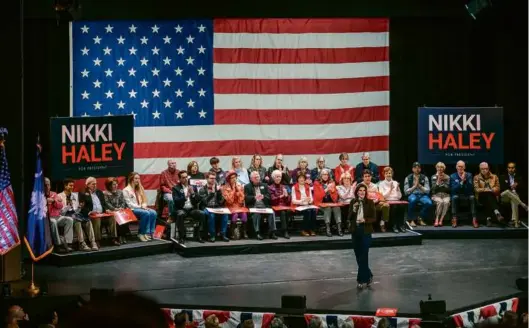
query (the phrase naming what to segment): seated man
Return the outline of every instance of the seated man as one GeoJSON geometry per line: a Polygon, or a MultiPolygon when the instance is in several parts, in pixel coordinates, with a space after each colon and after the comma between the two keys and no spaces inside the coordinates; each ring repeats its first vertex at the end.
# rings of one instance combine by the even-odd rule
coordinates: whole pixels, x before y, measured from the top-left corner
{"type": "MultiPolygon", "coordinates": [[[[270,194],[268,188],[268,186],[261,182],[261,178],[259,172],[253,171],[250,176],[250,183],[244,186],[245,203],[248,208],[271,208],[270,203],[270,194]]],[[[257,239],[262,240],[263,238],[260,233],[260,217],[265,214],[256,213],[251,214],[253,224],[257,239]]],[[[275,232],[276,228],[275,223],[275,218],[273,214],[268,214],[269,236],[272,239],[277,239],[275,232]]]]}
{"type": "Polygon", "coordinates": [[[57,247],[59,253],[68,252],[72,252],[72,248],[68,245],[71,245],[73,241],[73,218],[68,216],[61,215],[61,209],[63,208],[63,204],[62,200],[55,192],[51,191],[51,184],[49,178],[45,177],[44,180],[44,190],[47,201],[47,207],[49,216],[51,235],[54,243],[57,247]],[[59,235],[59,227],[63,227],[63,235],[59,235]]]}
{"type": "Polygon", "coordinates": [[[206,174],[207,180],[207,185],[200,189],[198,193],[200,200],[200,208],[205,214],[208,219],[209,235],[211,242],[215,242],[216,236],[216,230],[215,228],[216,218],[221,217],[221,232],[220,236],[223,241],[229,242],[229,238],[226,237],[228,220],[228,214],[217,214],[208,212],[207,208],[220,208],[224,206],[225,202],[219,187],[216,182],[216,174],[211,171],[206,174]]]}
{"type": "Polygon", "coordinates": [[[368,171],[372,172],[372,177],[371,181],[374,183],[378,183],[379,179],[379,171],[378,166],[374,163],[370,161],[370,157],[369,153],[364,153],[362,156],[362,162],[356,165],[355,171],[355,181],[358,183],[362,182],[363,178],[363,172],[366,170],[370,170],[368,171]]]}
{"type": "Polygon", "coordinates": [[[167,161],[168,168],[160,173],[160,188],[163,195],[163,199],[168,205],[169,214],[173,213],[173,204],[174,204],[172,196],[172,189],[179,181],[178,175],[179,171],[177,169],[176,161],[172,159],[167,161]]]}
{"type": "Polygon", "coordinates": [[[500,224],[505,224],[504,219],[499,210],[498,202],[496,198],[499,194],[500,190],[499,180],[497,176],[491,173],[487,162],[483,162],[479,164],[480,173],[474,176],[474,190],[477,195],[479,201],[484,207],[487,214],[487,225],[488,227],[492,226],[492,218],[488,215],[494,214],[500,224]]]}
{"type": "Polygon", "coordinates": [[[112,216],[101,218],[95,218],[91,217],[93,214],[112,213],[108,208],[103,192],[97,188],[95,177],[90,177],[85,180],[86,188],[85,192],[79,195],[81,208],[79,213],[85,218],[89,218],[92,223],[94,232],[95,240],[98,246],[102,238],[101,231],[101,220],[105,219],[109,227],[109,232],[114,246],[119,246],[121,245],[117,237],[117,231],[115,218],[112,216]]]}
{"type": "Polygon", "coordinates": [[[501,201],[511,205],[512,215],[512,224],[517,228],[520,226],[519,221],[518,206],[521,206],[524,210],[528,211],[528,206],[520,199],[523,182],[524,181],[522,177],[516,173],[516,164],[510,161],[507,166],[507,175],[501,175],[499,179],[500,183],[501,201]]]}
{"type": "Polygon", "coordinates": [[[62,201],[63,206],[60,212],[61,216],[69,216],[74,219],[73,228],[75,234],[79,245],[78,249],[84,251],[96,251],[99,249],[96,243],[92,223],[89,218],[83,218],[80,214],[80,204],[78,196],[73,193],[74,185],[74,180],[70,179],[65,179],[63,182],[64,190],[58,196],[62,201]],[[86,244],[83,229],[87,237],[91,248],[86,244]]]}
{"type": "MultiPolygon", "coordinates": [[[[377,185],[372,182],[372,172],[368,170],[364,170],[362,177],[362,183],[367,186],[367,193],[366,197],[374,201],[377,218],[379,213],[381,213],[381,219],[379,223],[382,232],[386,232],[386,224],[389,220],[390,206],[385,200],[377,185]]],[[[355,190],[358,184],[356,181],[353,186],[355,190]]]]}
{"type": "Polygon", "coordinates": [[[415,217],[414,211],[415,207],[418,203],[422,203],[422,208],[416,222],[421,226],[425,226],[424,219],[427,215],[429,208],[433,205],[429,195],[430,189],[429,180],[425,175],[421,173],[421,164],[418,162],[413,162],[412,169],[413,173],[407,176],[405,180],[404,187],[405,194],[408,196],[408,221],[411,227],[415,227],[416,225],[413,218],[415,217]]]}
{"type": "Polygon", "coordinates": [[[172,192],[174,203],[172,217],[176,218],[177,222],[179,237],[179,243],[184,244],[186,239],[186,231],[184,223],[184,219],[187,217],[191,217],[193,221],[198,222],[198,227],[196,227],[195,232],[200,243],[204,243],[201,235],[205,229],[205,214],[196,207],[200,201],[198,193],[188,182],[188,173],[185,171],[179,171],[179,177],[180,183],[173,187],[172,192]]]}
{"type": "Polygon", "coordinates": [[[473,227],[478,228],[479,226],[476,215],[474,190],[473,187],[473,177],[471,173],[465,171],[465,163],[459,160],[456,164],[456,168],[457,172],[450,175],[450,180],[452,215],[452,227],[457,227],[458,221],[458,217],[457,217],[459,205],[461,201],[468,201],[473,221],[473,227]]]}

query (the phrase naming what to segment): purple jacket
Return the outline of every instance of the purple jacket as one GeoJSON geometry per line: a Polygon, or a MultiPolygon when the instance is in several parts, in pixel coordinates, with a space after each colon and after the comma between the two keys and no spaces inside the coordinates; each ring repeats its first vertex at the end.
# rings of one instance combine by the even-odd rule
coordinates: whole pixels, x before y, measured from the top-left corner
{"type": "Polygon", "coordinates": [[[276,185],[275,183],[268,186],[271,199],[271,205],[274,206],[290,206],[291,204],[291,198],[290,193],[288,197],[280,197],[283,193],[283,189],[287,189],[288,194],[288,190],[287,186],[283,185],[276,185]]]}

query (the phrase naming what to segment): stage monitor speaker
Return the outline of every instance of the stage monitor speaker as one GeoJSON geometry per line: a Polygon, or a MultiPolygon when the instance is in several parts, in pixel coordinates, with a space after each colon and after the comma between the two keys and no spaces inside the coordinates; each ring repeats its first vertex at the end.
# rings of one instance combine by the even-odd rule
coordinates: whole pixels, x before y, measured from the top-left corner
{"type": "Polygon", "coordinates": [[[107,298],[114,296],[115,292],[114,289],[99,289],[94,288],[90,289],[90,301],[93,301],[104,300],[107,298]]]}
{"type": "Polygon", "coordinates": [[[420,311],[421,315],[438,315],[445,314],[446,312],[446,301],[442,300],[437,301],[429,300],[427,301],[420,301],[420,311]]]}
{"type": "Polygon", "coordinates": [[[516,280],[516,284],[517,288],[521,290],[522,291],[527,292],[528,290],[528,277],[521,277],[516,280]]]}
{"type": "Polygon", "coordinates": [[[305,310],[306,308],[306,296],[304,295],[282,295],[281,298],[281,306],[282,308],[293,309],[298,309],[305,310]]]}
{"type": "Polygon", "coordinates": [[[0,282],[4,283],[6,282],[17,281],[21,279],[21,245],[18,245],[6,254],[0,257],[0,282]]]}

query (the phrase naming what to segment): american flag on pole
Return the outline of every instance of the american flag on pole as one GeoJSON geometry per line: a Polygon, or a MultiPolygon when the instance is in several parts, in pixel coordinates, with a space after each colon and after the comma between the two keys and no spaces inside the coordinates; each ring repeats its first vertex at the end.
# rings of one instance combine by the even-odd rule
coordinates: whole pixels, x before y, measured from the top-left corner
{"type": "Polygon", "coordinates": [[[282,153],[289,169],[296,168],[299,157],[307,155],[310,167],[314,167],[318,156],[325,156],[329,167],[337,166],[340,152],[348,152],[353,165],[361,161],[361,152],[370,152],[372,161],[383,167],[389,163],[389,21],[385,19],[230,19],[163,21],[79,21],[71,23],[71,116],[131,115],[135,116],[135,170],[140,173],[151,203],[159,183],[158,174],[165,169],[168,159],[176,159],[178,168],[185,169],[191,160],[197,160],[201,171],[209,171],[209,158],[217,156],[223,169],[230,169],[232,156],[240,156],[248,168],[252,154],[262,154],[266,166],[272,166],[275,154],[282,153]]]}
{"type": "Polygon", "coordinates": [[[0,136],[2,140],[0,143],[0,255],[4,255],[13,248],[20,244],[20,239],[18,231],[18,220],[16,210],[13,190],[11,184],[10,176],[4,142],[3,140],[8,131],[4,128],[0,128],[0,136]]]}

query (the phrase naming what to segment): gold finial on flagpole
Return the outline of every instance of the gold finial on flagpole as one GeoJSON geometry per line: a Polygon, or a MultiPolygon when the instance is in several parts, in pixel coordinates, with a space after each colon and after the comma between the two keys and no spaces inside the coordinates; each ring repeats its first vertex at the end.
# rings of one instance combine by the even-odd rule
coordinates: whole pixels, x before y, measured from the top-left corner
{"type": "Polygon", "coordinates": [[[40,289],[34,282],[34,263],[32,260],[31,271],[31,283],[29,287],[28,286],[27,291],[30,297],[34,297],[38,295],[40,293],[40,289]]]}

